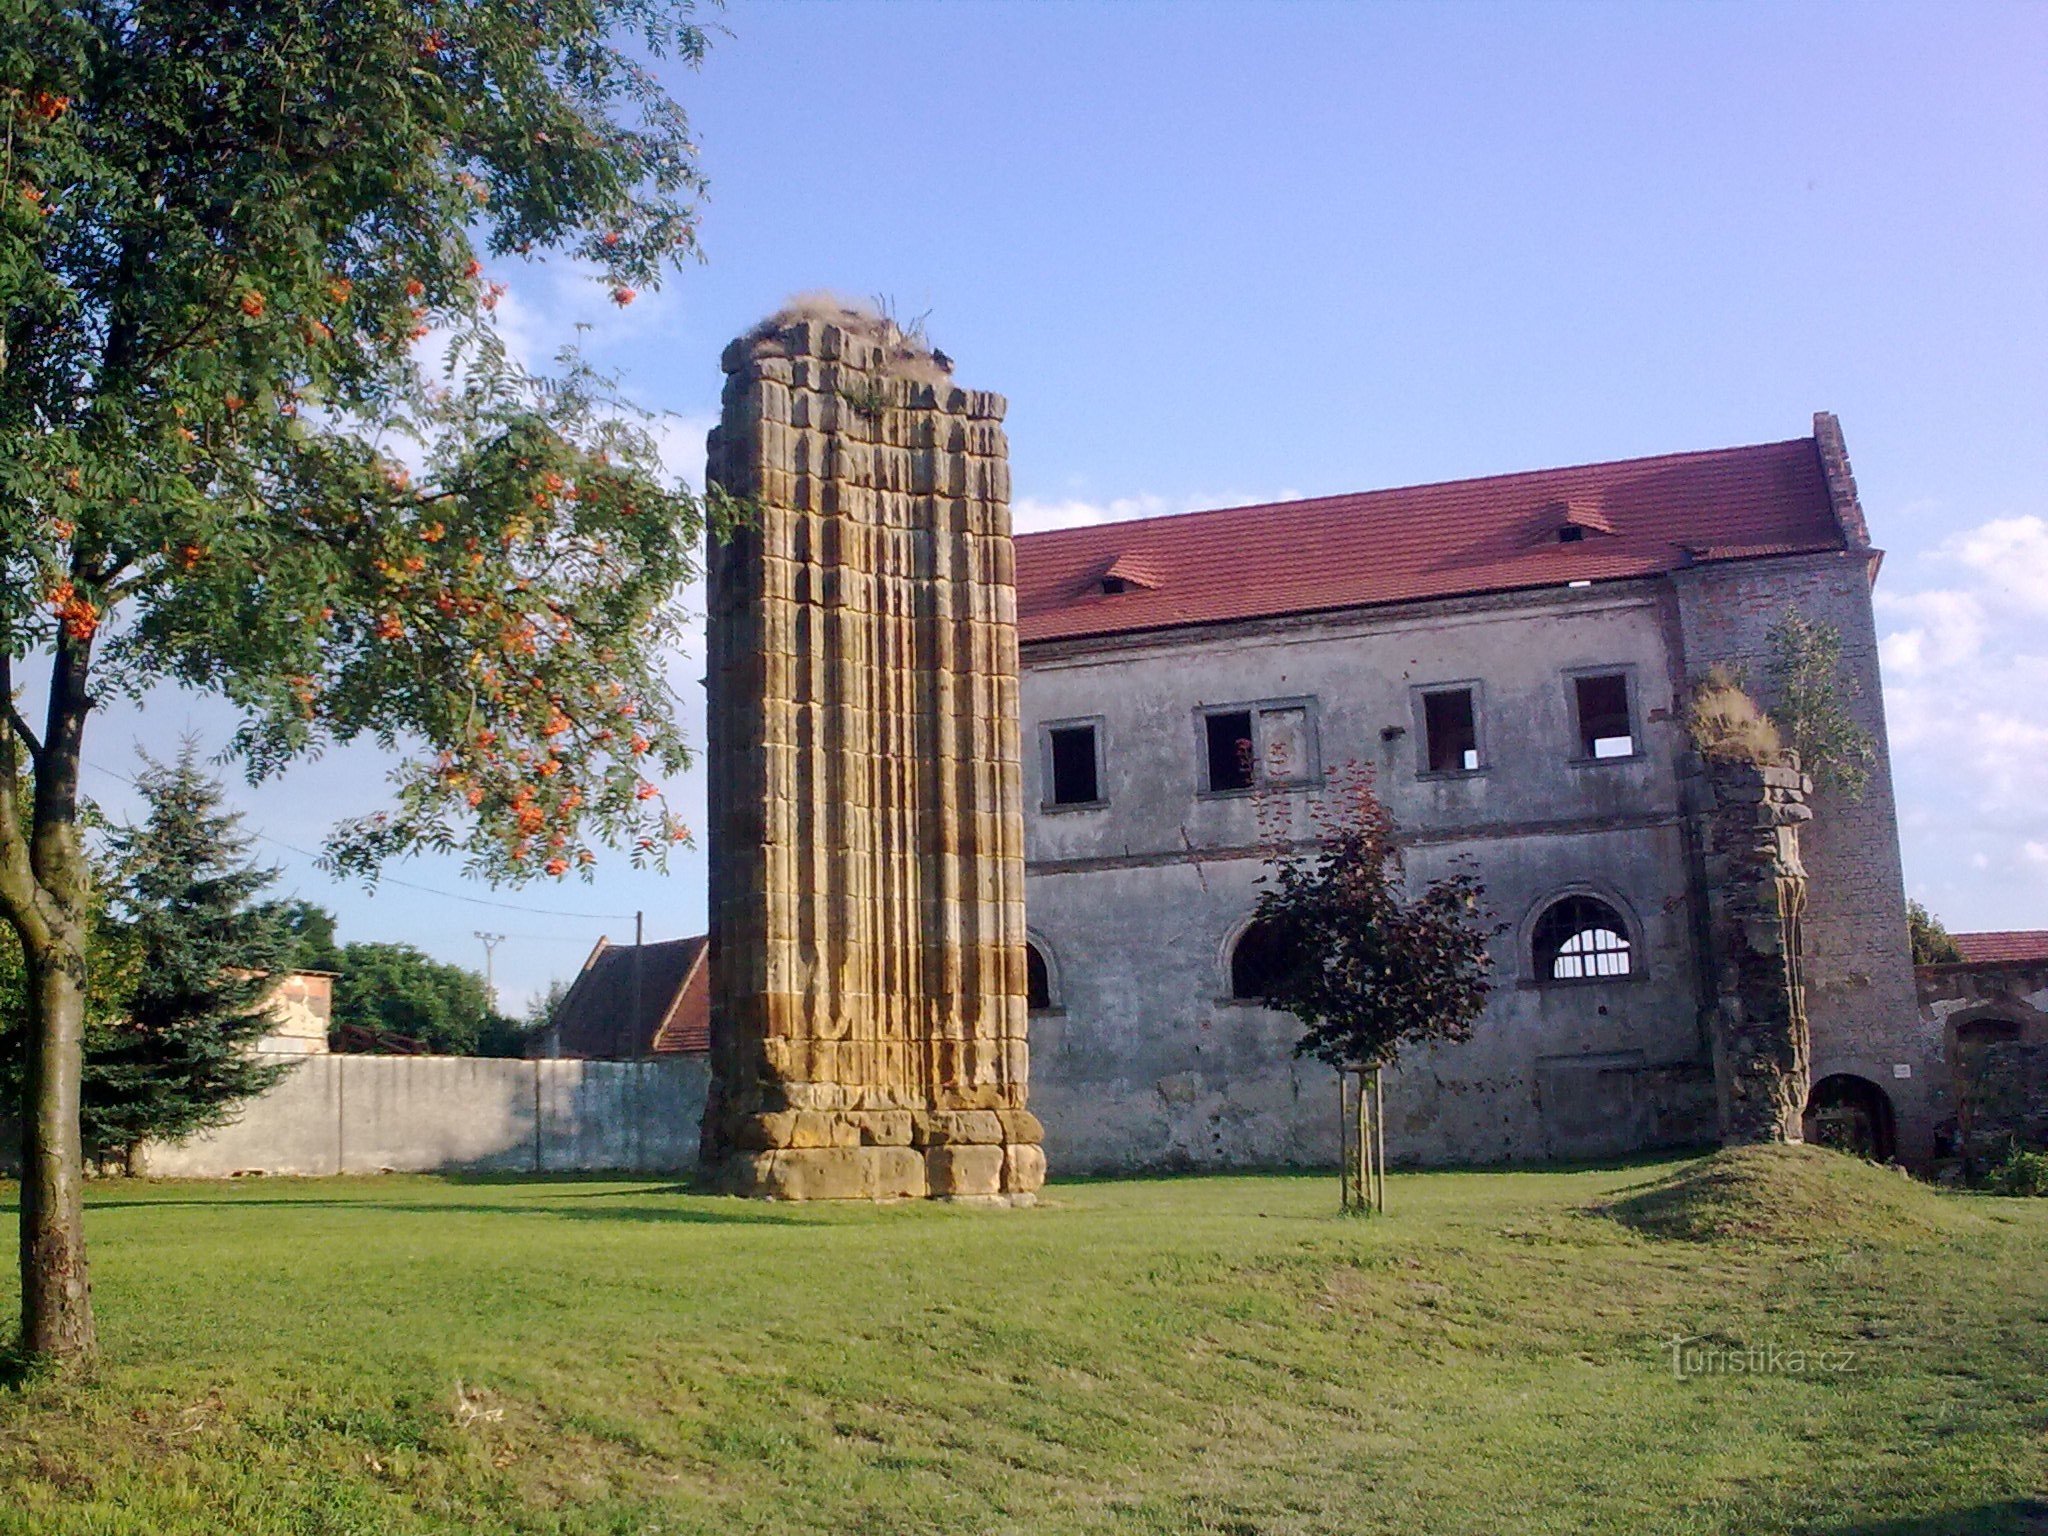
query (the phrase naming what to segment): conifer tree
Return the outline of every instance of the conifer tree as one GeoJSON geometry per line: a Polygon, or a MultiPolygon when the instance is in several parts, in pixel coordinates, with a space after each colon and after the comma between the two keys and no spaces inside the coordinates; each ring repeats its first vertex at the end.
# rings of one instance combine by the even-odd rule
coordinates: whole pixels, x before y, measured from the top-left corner
{"type": "Polygon", "coordinates": [[[88,1032],[81,1132],[89,1156],[128,1156],[146,1139],[177,1140],[224,1122],[239,1102],[271,1085],[284,1068],[255,1056],[251,1047],[271,1026],[265,1003],[289,963],[291,940],[277,916],[252,904],[277,874],[250,861],[251,840],[225,805],[222,786],[201,771],[189,740],[170,764],[149,762],[137,782],[149,807],[143,824],[117,829],[112,838],[117,874],[106,925],[135,959],[134,981],[120,1019],[88,1032]]]}

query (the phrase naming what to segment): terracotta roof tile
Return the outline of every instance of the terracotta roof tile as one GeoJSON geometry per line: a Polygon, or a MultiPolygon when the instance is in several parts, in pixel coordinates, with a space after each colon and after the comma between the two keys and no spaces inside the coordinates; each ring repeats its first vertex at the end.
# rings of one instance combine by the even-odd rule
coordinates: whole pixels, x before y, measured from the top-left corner
{"type": "Polygon", "coordinates": [[[1025,534],[1016,539],[1019,634],[1024,643],[1666,573],[1693,563],[1847,548],[1814,438],[1025,534]],[[1101,578],[1117,566],[1145,575],[1119,592],[1103,593],[1101,578]]]}
{"type": "Polygon", "coordinates": [[[1954,944],[1968,963],[2013,963],[2048,962],[2048,930],[2007,930],[1951,934],[1954,944]]]}

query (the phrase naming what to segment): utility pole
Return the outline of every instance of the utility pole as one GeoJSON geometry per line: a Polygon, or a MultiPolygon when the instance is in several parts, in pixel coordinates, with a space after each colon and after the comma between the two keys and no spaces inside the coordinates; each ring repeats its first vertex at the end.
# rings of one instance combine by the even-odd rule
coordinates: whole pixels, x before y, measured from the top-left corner
{"type": "Polygon", "coordinates": [[[632,1058],[638,1061],[642,1057],[649,1043],[643,1025],[644,951],[644,911],[635,911],[635,944],[632,965],[632,1000],[631,1013],[633,1036],[632,1058]]]}
{"type": "Polygon", "coordinates": [[[507,937],[502,934],[476,931],[474,936],[483,942],[486,950],[486,986],[488,1003],[493,1012],[497,1012],[498,1000],[494,980],[494,948],[507,937]]]}

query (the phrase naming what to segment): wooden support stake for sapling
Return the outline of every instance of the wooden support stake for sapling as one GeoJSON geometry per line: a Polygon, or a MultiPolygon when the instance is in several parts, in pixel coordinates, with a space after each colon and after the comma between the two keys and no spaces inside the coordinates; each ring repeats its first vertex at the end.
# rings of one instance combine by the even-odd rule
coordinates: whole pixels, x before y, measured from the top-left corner
{"type": "Polygon", "coordinates": [[[1374,1166],[1377,1194],[1376,1206],[1379,1214],[1385,1215],[1385,1182],[1384,1100],[1381,1068],[1375,1066],[1373,1074],[1373,1090],[1374,1100],[1373,1121],[1376,1143],[1375,1147],[1374,1166]]]}

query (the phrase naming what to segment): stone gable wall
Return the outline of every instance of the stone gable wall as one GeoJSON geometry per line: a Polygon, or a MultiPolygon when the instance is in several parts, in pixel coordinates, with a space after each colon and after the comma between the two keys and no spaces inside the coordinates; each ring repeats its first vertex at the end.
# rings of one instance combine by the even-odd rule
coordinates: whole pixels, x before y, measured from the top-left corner
{"type": "Polygon", "coordinates": [[[1940,1045],[1919,1021],[1905,913],[1905,897],[1871,593],[1872,555],[1866,551],[1703,566],[1677,573],[1680,658],[1685,674],[1696,678],[1718,663],[1738,668],[1759,684],[1766,672],[1768,632],[1790,608],[1834,626],[1842,634],[1844,667],[1860,688],[1850,712],[1876,744],[1877,755],[1861,800],[1817,788],[1800,853],[1810,881],[1805,923],[1805,982],[1814,1080],[1844,1072],[1873,1082],[1892,1100],[1902,1158],[1922,1163],[1934,1154],[1934,1127],[1948,1112],[1940,1045]]]}

